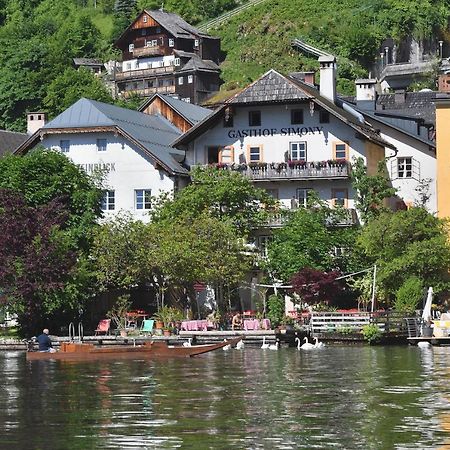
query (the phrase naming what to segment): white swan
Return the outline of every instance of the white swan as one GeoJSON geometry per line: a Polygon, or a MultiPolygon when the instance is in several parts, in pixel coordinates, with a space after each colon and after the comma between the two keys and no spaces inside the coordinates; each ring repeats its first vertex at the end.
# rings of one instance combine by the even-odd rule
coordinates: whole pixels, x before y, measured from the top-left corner
{"type": "MultiPolygon", "coordinates": [[[[225,351],[227,351],[231,349],[231,345],[229,344],[227,345],[226,345],[223,347],[221,348],[225,351]]],[[[224,339],[224,342],[226,342],[226,339],[224,339]]]]}
{"type": "Polygon", "coordinates": [[[268,349],[273,350],[278,350],[279,348],[279,341],[277,340],[275,344],[273,344],[269,345],[268,349]]]}
{"type": "Polygon", "coordinates": [[[186,347],[191,347],[192,345],[192,338],[189,338],[187,342],[183,342],[183,346],[186,347]]]}
{"type": "Polygon", "coordinates": [[[420,348],[427,348],[431,346],[431,344],[427,341],[421,341],[417,343],[417,346],[420,348]]]}
{"type": "Polygon", "coordinates": [[[266,337],[264,335],[263,337],[263,342],[261,348],[262,349],[268,349],[270,345],[269,344],[265,342],[266,337]]]}
{"type": "Polygon", "coordinates": [[[315,349],[315,346],[309,342],[307,337],[304,338],[305,343],[299,347],[303,350],[308,350],[315,349]]]}
{"type": "Polygon", "coordinates": [[[319,342],[318,338],[316,336],[315,338],[314,337],[315,341],[314,347],[317,348],[322,348],[326,345],[322,342],[319,342]]]}
{"type": "Polygon", "coordinates": [[[295,339],[295,342],[297,342],[297,350],[300,350],[301,348],[301,341],[297,336],[295,339]]]}
{"type": "Polygon", "coordinates": [[[240,340],[236,345],[236,347],[235,348],[239,350],[240,350],[244,349],[244,345],[245,347],[243,340],[240,340]]]}

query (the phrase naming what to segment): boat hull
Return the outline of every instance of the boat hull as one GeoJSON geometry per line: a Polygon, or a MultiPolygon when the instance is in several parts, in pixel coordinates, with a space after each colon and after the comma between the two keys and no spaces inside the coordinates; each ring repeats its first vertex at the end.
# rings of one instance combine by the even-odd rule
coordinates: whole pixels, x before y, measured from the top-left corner
{"type": "Polygon", "coordinates": [[[216,350],[222,348],[227,345],[236,345],[242,338],[240,337],[215,344],[199,345],[195,345],[187,347],[181,346],[170,346],[165,342],[156,342],[152,341],[140,346],[119,345],[107,347],[108,346],[94,346],[93,344],[75,343],[62,343],[61,350],[53,353],[33,351],[26,353],[26,358],[31,361],[38,360],[59,360],[76,361],[103,360],[112,359],[117,360],[134,359],[136,360],[149,359],[160,357],[191,357],[216,350]]]}

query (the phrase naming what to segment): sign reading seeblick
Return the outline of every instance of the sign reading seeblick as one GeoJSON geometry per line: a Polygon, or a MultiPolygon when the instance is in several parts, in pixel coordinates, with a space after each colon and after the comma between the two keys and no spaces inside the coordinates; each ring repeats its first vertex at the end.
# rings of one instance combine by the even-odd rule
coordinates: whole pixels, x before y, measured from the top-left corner
{"type": "Polygon", "coordinates": [[[90,163],[86,164],[78,164],[78,166],[86,172],[88,173],[92,173],[102,171],[111,172],[115,172],[115,163],[90,163]]]}
{"type": "Polygon", "coordinates": [[[313,127],[288,127],[277,129],[279,128],[271,128],[247,129],[237,130],[233,129],[229,130],[228,135],[229,138],[259,137],[280,135],[281,136],[302,136],[309,135],[322,134],[323,130],[323,126],[315,126],[313,127]]]}

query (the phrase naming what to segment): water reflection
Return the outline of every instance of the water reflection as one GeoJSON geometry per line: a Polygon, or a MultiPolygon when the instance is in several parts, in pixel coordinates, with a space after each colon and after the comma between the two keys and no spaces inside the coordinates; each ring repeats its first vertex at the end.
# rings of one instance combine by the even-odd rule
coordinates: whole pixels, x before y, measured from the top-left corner
{"type": "Polygon", "coordinates": [[[187,360],[165,360],[124,362],[70,363],[44,361],[26,362],[23,352],[0,353],[0,374],[5,381],[0,388],[0,448],[28,448],[32,435],[34,448],[148,448],[281,449],[318,448],[375,449],[450,448],[450,389],[448,385],[450,365],[450,348],[376,347],[327,347],[319,351],[300,352],[293,348],[274,352],[249,347],[242,351],[218,352],[187,360]]]}

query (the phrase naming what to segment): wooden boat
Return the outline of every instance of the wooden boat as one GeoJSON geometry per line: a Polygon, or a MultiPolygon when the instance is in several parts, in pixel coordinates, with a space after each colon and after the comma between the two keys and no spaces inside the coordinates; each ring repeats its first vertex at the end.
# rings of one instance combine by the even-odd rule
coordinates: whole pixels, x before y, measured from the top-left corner
{"type": "Polygon", "coordinates": [[[98,346],[88,343],[76,343],[74,342],[62,343],[59,351],[53,353],[47,352],[31,351],[27,351],[26,356],[27,360],[62,360],[75,361],[82,360],[127,359],[150,359],[156,357],[191,357],[216,350],[222,348],[227,345],[236,345],[243,337],[239,337],[214,344],[197,345],[187,346],[176,346],[168,345],[167,342],[157,342],[153,341],[140,345],[133,346],[129,345],[102,346],[98,346]]]}

